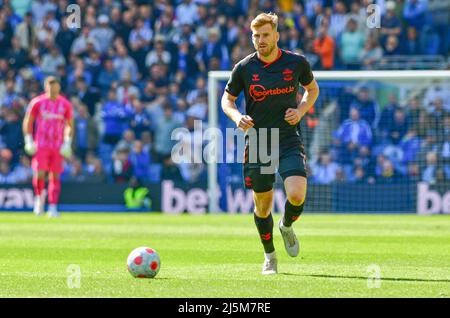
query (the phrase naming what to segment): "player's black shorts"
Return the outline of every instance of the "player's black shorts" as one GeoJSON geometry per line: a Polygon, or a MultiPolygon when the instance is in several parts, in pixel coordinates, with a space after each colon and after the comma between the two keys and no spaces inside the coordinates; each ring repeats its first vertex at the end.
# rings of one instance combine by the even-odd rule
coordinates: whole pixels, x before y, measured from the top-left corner
{"type": "MultiPolygon", "coordinates": [[[[303,145],[295,147],[288,148],[285,150],[281,150],[279,155],[278,172],[283,180],[283,181],[290,176],[300,176],[307,177],[306,168],[306,156],[303,145]]],[[[262,171],[260,166],[254,163],[252,164],[246,162],[243,164],[244,186],[248,189],[253,189],[253,191],[258,193],[270,191],[273,187],[273,183],[275,182],[275,173],[267,173],[262,171]]]]}

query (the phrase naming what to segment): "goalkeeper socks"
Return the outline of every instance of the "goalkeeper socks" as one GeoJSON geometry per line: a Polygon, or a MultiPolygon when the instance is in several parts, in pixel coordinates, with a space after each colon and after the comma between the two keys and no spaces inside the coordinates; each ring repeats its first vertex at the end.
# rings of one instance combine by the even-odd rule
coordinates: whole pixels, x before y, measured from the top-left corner
{"type": "Polygon", "coordinates": [[[271,214],[266,218],[261,218],[254,214],[254,220],[260,236],[265,252],[266,253],[271,253],[275,251],[274,245],[273,242],[273,221],[272,214],[271,214]]]}
{"type": "Polygon", "coordinates": [[[59,176],[57,177],[50,177],[49,181],[48,192],[49,190],[48,196],[48,200],[49,204],[57,204],[59,200],[59,197],[61,189],[61,185],[59,176]]]}
{"type": "Polygon", "coordinates": [[[33,176],[32,180],[32,184],[34,189],[34,192],[36,196],[40,196],[42,194],[45,187],[45,178],[38,178],[37,176],[33,176]]]}
{"type": "Polygon", "coordinates": [[[290,203],[289,200],[286,200],[285,207],[285,212],[283,218],[283,225],[286,227],[290,227],[294,221],[296,221],[299,217],[303,211],[304,202],[300,206],[295,206],[290,203]]]}

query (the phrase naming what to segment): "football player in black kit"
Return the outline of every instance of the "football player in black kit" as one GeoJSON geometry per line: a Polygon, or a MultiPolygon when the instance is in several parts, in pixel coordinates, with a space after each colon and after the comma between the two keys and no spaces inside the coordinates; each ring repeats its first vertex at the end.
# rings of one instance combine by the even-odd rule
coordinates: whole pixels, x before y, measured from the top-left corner
{"type": "MultiPolygon", "coordinates": [[[[235,65],[221,101],[223,111],[237,126],[246,132],[246,145],[244,159],[244,187],[252,189],[255,203],[254,218],[265,252],[262,274],[277,274],[277,260],[273,240],[273,220],[271,212],[273,201],[273,184],[275,180],[275,170],[268,172],[262,168],[267,166],[267,162],[263,161],[259,155],[254,160],[249,160],[249,149],[259,146],[249,137],[249,132],[255,129],[258,140],[264,131],[268,132],[266,154],[271,154],[271,161],[275,160],[279,173],[283,180],[287,197],[284,214],[278,225],[287,253],[294,258],[299,253],[299,243],[291,225],[298,219],[303,210],[307,190],[306,159],[300,131],[299,122],[313,105],[319,94],[319,88],[313,76],[310,66],[305,57],[291,52],[279,49],[277,44],[279,37],[277,30],[278,17],[274,14],[261,13],[251,22],[252,40],[256,51],[245,58],[235,65]],[[246,114],[241,114],[235,105],[235,101],[242,90],[244,91],[246,103],[246,114]],[[276,136],[272,129],[278,129],[279,142],[278,157],[274,159],[271,136],[276,136]],[[296,101],[300,84],[306,90],[300,102],[296,101]]],[[[256,152],[261,155],[261,149],[256,152]]]]}

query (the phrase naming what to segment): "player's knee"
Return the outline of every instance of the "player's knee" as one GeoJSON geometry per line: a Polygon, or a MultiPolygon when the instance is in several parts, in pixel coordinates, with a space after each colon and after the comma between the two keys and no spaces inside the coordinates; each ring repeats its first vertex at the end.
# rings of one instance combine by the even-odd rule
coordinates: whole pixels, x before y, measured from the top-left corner
{"type": "Polygon", "coordinates": [[[38,171],[37,174],[37,178],[40,179],[44,179],[46,176],[46,172],[44,171],[38,171]]]}
{"type": "Polygon", "coordinates": [[[304,194],[297,191],[297,192],[288,193],[287,196],[288,201],[293,205],[296,206],[298,206],[304,203],[305,199],[305,195],[304,194]]]}
{"type": "Polygon", "coordinates": [[[271,212],[271,204],[265,203],[258,203],[260,204],[256,204],[255,209],[254,211],[257,216],[261,218],[265,218],[269,216],[271,212]]]}
{"type": "Polygon", "coordinates": [[[269,217],[269,216],[271,212],[270,208],[265,209],[261,209],[255,208],[254,213],[260,218],[265,218],[269,217]]]}

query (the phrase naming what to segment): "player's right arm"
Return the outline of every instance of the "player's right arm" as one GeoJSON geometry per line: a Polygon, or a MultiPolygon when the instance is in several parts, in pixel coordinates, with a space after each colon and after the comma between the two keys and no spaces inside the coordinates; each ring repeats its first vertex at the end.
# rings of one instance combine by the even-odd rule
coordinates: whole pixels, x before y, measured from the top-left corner
{"type": "Polygon", "coordinates": [[[237,108],[235,104],[237,97],[234,96],[225,91],[222,97],[221,106],[222,104],[222,109],[227,116],[235,123],[237,127],[245,131],[250,128],[254,126],[253,120],[250,116],[241,114],[237,108]]]}
{"type": "Polygon", "coordinates": [[[254,126],[253,120],[250,116],[241,114],[241,113],[237,108],[235,102],[238,96],[244,87],[244,83],[241,74],[241,67],[238,63],[233,69],[231,76],[226,86],[225,91],[222,97],[221,103],[222,109],[227,116],[235,123],[237,127],[245,131],[250,128],[254,126]]]}
{"type": "Polygon", "coordinates": [[[30,103],[28,108],[25,114],[22,126],[25,144],[24,148],[27,154],[32,155],[34,155],[36,151],[36,146],[34,142],[32,134],[33,134],[34,120],[35,122],[36,114],[35,116],[37,106],[35,101],[33,99],[30,103]]]}

